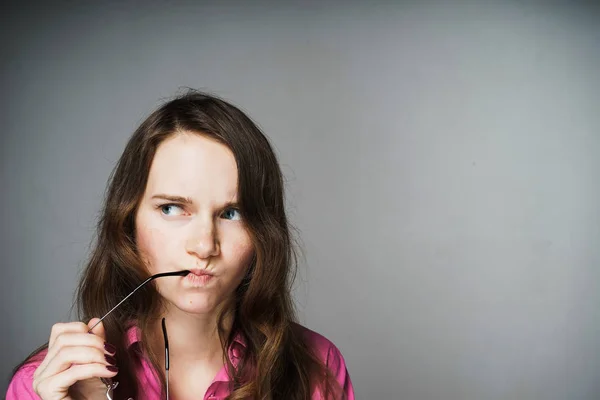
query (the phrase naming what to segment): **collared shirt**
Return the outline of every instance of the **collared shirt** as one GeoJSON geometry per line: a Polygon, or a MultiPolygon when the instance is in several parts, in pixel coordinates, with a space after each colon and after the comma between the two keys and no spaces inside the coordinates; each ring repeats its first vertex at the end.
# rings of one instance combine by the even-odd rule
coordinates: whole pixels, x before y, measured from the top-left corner
{"type": "MultiPolygon", "coordinates": [[[[306,341],[316,352],[329,369],[342,388],[347,400],[355,400],[352,383],[342,354],[334,344],[323,336],[304,327],[299,326],[306,341]]],[[[139,329],[133,325],[127,332],[126,343],[128,349],[136,354],[140,361],[136,371],[136,376],[139,383],[138,400],[161,400],[161,384],[154,370],[149,361],[139,350],[141,335],[139,329]]],[[[28,363],[17,372],[9,384],[6,400],[12,400],[41,399],[34,391],[32,386],[34,373],[41,361],[28,363]]],[[[229,377],[225,366],[223,366],[213,379],[203,397],[197,399],[210,400],[224,400],[230,393],[229,377]]],[[[242,337],[238,335],[228,349],[227,354],[232,364],[236,366],[241,352],[245,347],[245,343],[242,337]]],[[[312,400],[322,400],[323,398],[320,392],[317,390],[313,393],[312,400]]],[[[118,376],[114,379],[118,381],[118,376]]]]}

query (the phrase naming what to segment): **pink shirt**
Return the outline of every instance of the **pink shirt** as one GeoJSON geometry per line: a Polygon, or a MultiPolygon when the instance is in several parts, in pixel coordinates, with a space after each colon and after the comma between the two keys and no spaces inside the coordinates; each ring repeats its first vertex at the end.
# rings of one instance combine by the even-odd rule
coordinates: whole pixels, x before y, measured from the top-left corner
{"type": "MultiPolygon", "coordinates": [[[[355,400],[352,384],[343,356],[334,344],[323,336],[304,327],[299,326],[309,344],[315,348],[322,361],[326,364],[343,389],[347,400],[355,400]]],[[[32,385],[34,371],[42,361],[38,361],[23,366],[15,375],[9,385],[5,400],[41,399],[33,390],[32,385]]],[[[161,400],[161,385],[147,359],[141,356],[141,352],[136,352],[141,359],[136,372],[139,383],[139,398],[146,400],[161,400]]],[[[208,400],[223,400],[230,394],[229,387],[229,379],[224,366],[217,374],[201,399],[208,400]]],[[[245,347],[245,343],[239,336],[232,344],[228,350],[228,355],[233,365],[237,365],[239,354],[245,347]]],[[[127,331],[127,346],[130,351],[135,351],[140,341],[140,331],[134,326],[127,331]]],[[[312,399],[317,400],[324,399],[318,391],[313,394],[312,399]]],[[[115,394],[119,391],[117,387],[115,394]]]]}

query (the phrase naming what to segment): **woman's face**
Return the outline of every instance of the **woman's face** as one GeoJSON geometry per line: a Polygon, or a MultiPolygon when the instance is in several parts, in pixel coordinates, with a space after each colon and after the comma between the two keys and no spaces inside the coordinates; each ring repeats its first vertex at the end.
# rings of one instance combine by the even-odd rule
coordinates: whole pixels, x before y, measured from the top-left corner
{"type": "Polygon", "coordinates": [[[136,216],[136,241],[141,256],[151,274],[188,269],[194,273],[184,277],[166,277],[155,281],[159,292],[170,304],[188,313],[202,314],[214,312],[223,302],[231,296],[245,275],[253,254],[253,247],[242,217],[237,209],[237,167],[233,154],[225,145],[195,133],[181,133],[172,136],[159,145],[151,166],[148,182],[136,216]]]}

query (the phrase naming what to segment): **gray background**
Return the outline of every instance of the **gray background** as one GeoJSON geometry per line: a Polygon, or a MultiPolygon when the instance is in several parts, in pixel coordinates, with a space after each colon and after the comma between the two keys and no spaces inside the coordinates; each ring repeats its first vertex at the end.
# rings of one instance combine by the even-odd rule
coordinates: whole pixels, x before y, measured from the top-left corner
{"type": "Polygon", "coordinates": [[[526,2],[520,1],[355,3],[262,1],[241,3],[106,2],[4,5],[2,14],[1,200],[2,308],[1,377],[48,336],[52,323],[69,320],[73,291],[88,250],[106,180],[133,129],[160,101],[185,86],[208,89],[243,107],[262,127],[274,143],[286,174],[290,215],[301,235],[305,255],[296,294],[303,323],[334,341],[344,354],[360,399],[600,399],[600,161],[600,12],[585,2],[526,2]]]}

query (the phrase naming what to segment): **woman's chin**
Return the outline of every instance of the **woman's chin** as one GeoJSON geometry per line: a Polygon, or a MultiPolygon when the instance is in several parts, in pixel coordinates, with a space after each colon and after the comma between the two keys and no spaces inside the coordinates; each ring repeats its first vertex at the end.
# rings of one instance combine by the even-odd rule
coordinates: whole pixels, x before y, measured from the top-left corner
{"type": "Polygon", "coordinates": [[[186,296],[186,298],[181,298],[177,299],[177,301],[173,303],[178,309],[184,312],[191,314],[196,314],[200,315],[205,314],[213,314],[216,308],[215,304],[209,301],[203,296],[186,296]]]}

